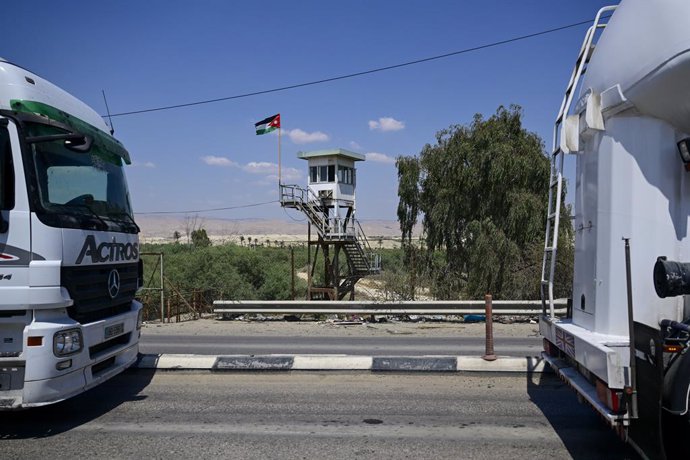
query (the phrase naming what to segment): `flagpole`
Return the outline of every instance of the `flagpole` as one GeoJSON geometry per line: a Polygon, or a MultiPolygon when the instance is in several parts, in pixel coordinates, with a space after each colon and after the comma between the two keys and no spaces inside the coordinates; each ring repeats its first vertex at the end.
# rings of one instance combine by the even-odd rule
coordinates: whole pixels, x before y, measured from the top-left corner
{"type": "Polygon", "coordinates": [[[279,127],[278,130],[279,131],[278,138],[278,170],[279,188],[282,184],[282,177],[281,156],[281,138],[282,128],[279,127]]]}

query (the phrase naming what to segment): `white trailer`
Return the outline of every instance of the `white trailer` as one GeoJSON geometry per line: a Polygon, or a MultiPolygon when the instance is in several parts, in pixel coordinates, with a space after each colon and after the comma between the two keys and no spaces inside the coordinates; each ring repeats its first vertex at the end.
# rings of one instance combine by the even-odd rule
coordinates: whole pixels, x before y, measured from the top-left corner
{"type": "Polygon", "coordinates": [[[133,298],[141,283],[142,269],[138,246],[138,228],[134,221],[123,168],[130,161],[128,152],[112,135],[100,116],[82,102],[40,77],[4,60],[0,60],[0,410],[39,406],[57,402],[78,394],[112,377],[133,363],[137,359],[142,305],[133,298]]]}
{"type": "Polygon", "coordinates": [[[690,29],[682,23],[690,16],[690,3],[686,0],[623,0],[619,6],[602,9],[587,33],[555,124],[549,208],[542,280],[543,313],[539,327],[544,339],[544,358],[599,414],[643,455],[649,458],[687,458],[689,449],[683,444],[690,429],[688,409],[690,390],[690,354],[687,350],[690,310],[690,265],[670,261],[690,261],[690,29]],[[557,319],[553,314],[553,286],[564,153],[576,155],[575,242],[575,266],[571,318],[557,319]],[[579,100],[573,97],[579,87],[579,100]]]}

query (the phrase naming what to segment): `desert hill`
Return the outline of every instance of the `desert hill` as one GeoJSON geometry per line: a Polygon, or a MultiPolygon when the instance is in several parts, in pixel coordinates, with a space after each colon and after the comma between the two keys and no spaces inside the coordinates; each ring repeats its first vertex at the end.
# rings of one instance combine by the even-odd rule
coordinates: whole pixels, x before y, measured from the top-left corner
{"type": "MultiPolygon", "coordinates": [[[[140,236],[143,242],[154,243],[173,242],[173,235],[176,230],[181,236],[180,241],[185,242],[188,233],[197,228],[204,228],[213,242],[240,242],[242,236],[246,242],[251,237],[253,242],[257,240],[263,244],[268,239],[273,245],[275,241],[287,243],[307,241],[307,221],[301,221],[262,219],[225,219],[209,218],[198,216],[155,216],[138,214],[134,216],[141,229],[140,236]]],[[[368,220],[360,223],[372,246],[380,239],[387,241],[397,240],[400,236],[400,229],[397,221],[387,220],[368,220]]]]}

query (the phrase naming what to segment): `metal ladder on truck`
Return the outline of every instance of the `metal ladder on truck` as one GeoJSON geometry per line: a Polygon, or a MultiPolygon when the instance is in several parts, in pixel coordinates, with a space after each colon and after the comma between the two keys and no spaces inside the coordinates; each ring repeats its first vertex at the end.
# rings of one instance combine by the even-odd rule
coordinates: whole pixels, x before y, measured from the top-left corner
{"type": "Polygon", "coordinates": [[[595,18],[593,25],[589,27],[586,34],[567,87],[554,125],[552,151],[550,161],[549,197],[542,268],[541,286],[542,312],[545,316],[548,304],[550,318],[554,320],[554,285],[561,206],[562,185],[563,179],[564,154],[561,144],[561,128],[570,108],[581,77],[585,72],[595,47],[594,41],[597,36],[597,31],[606,27],[606,21],[611,15],[603,16],[605,14],[614,11],[617,6],[610,6],[600,9],[595,18]]]}

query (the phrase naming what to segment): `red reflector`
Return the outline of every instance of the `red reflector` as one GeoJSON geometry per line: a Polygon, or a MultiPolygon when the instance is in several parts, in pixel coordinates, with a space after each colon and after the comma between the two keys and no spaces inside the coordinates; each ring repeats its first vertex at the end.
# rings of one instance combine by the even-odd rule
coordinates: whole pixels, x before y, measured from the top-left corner
{"type": "Polygon", "coordinates": [[[607,387],[606,383],[601,380],[597,379],[596,384],[596,390],[598,399],[610,409],[614,413],[619,413],[622,409],[621,398],[621,394],[619,391],[611,389],[607,387]]]}
{"type": "Polygon", "coordinates": [[[43,337],[41,336],[31,336],[27,338],[27,346],[42,346],[43,341],[43,337]]]}
{"type": "Polygon", "coordinates": [[[610,409],[615,413],[617,413],[621,411],[621,399],[619,395],[619,392],[611,390],[609,390],[610,400],[610,409]]]}

